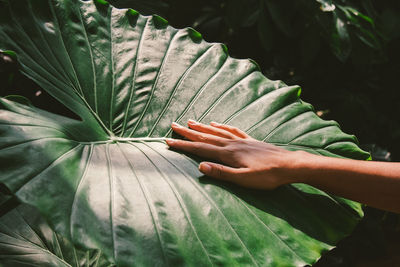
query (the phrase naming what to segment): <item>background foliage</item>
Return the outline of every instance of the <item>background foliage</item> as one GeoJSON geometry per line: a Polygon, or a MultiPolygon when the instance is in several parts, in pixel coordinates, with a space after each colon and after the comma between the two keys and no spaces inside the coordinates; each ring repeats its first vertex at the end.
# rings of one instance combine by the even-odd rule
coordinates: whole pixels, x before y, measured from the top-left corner
{"type": "MultiPolygon", "coordinates": [[[[167,18],[174,27],[192,26],[202,33],[206,40],[226,43],[232,56],[240,58],[250,57],[259,63],[265,75],[272,79],[282,79],[288,84],[301,84],[303,88],[303,98],[314,105],[319,115],[326,119],[333,119],[339,122],[345,132],[352,133],[359,137],[360,143],[373,152],[375,159],[400,161],[400,122],[398,118],[400,98],[398,80],[400,68],[400,2],[395,0],[375,1],[317,0],[313,1],[267,0],[205,0],[201,1],[185,0],[146,1],[142,0],[113,0],[112,3],[120,7],[133,7],[146,14],[157,13],[167,18]],[[380,148],[385,147],[390,153],[380,148]]],[[[390,251],[397,249],[391,239],[399,238],[398,221],[397,216],[367,208],[367,217],[353,235],[342,243],[336,251],[327,256],[320,262],[321,266],[353,266],[362,262],[379,260],[381,264],[396,260],[390,251]]],[[[50,98],[35,84],[23,78],[18,72],[11,55],[2,54],[0,79],[3,85],[1,95],[18,94],[28,96],[35,105],[46,108],[58,113],[72,115],[55,103],[49,107],[50,98]],[[33,88],[29,91],[21,91],[23,88],[33,88]]]]}

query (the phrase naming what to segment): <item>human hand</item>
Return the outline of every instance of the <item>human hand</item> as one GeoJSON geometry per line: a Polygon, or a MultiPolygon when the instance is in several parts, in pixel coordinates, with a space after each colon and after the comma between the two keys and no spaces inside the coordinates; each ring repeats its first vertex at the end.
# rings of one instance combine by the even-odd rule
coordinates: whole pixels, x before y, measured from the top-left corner
{"type": "Polygon", "coordinates": [[[189,119],[188,124],[189,128],[173,123],[172,128],[175,132],[189,140],[167,139],[167,144],[172,148],[190,153],[205,158],[217,161],[221,164],[210,162],[202,162],[199,167],[199,170],[208,176],[219,179],[235,183],[242,186],[260,189],[273,189],[281,185],[299,181],[294,180],[297,159],[302,156],[299,152],[288,151],[273,145],[254,139],[238,128],[213,122],[209,126],[189,119]]]}

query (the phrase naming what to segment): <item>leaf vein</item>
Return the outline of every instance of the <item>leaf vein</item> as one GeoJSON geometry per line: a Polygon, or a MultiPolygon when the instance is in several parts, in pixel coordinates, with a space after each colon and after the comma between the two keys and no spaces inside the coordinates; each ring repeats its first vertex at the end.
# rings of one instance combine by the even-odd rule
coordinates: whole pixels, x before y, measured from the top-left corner
{"type": "MultiPolygon", "coordinates": [[[[178,117],[175,122],[179,122],[179,120],[183,118],[189,110],[194,104],[198,99],[201,94],[212,80],[219,74],[223,67],[226,63],[229,57],[227,56],[226,56],[223,63],[219,69],[211,76],[209,78],[200,88],[192,99],[187,105],[183,111],[178,117]]],[[[169,130],[164,137],[168,136],[171,133],[172,129],[169,129],[169,130]]]]}
{"type": "Polygon", "coordinates": [[[240,203],[256,218],[256,220],[260,222],[265,228],[266,229],[273,234],[273,236],[277,239],[286,247],[299,259],[302,261],[302,264],[305,264],[305,262],[297,252],[291,247],[276,233],[263,221],[261,219],[252,209],[245,204],[243,200],[238,197],[234,194],[233,193],[234,198],[236,198],[239,202],[240,203]]]}
{"type": "Polygon", "coordinates": [[[173,43],[174,39],[179,31],[176,31],[171,38],[171,39],[168,44],[168,46],[163,56],[162,61],[157,73],[156,78],[152,86],[150,93],[150,95],[143,110],[142,111],[140,116],[134,127],[129,135],[130,138],[135,132],[137,128],[141,122],[153,98],[154,92],[156,90],[156,86],[158,83],[159,78],[165,64],[166,59],[168,56],[169,51],[170,53],[171,44],[173,43]]]}
{"type": "MultiPolygon", "coordinates": [[[[146,153],[139,148],[138,148],[144,155],[152,164],[160,175],[167,183],[170,187],[174,194],[192,230],[195,236],[206,255],[208,260],[213,267],[213,264],[210,257],[210,256],[198,234],[195,228],[191,219],[187,208],[182,197],[179,193],[175,186],[173,184],[168,177],[168,176],[164,175],[154,162],[150,158],[146,153]]],[[[152,150],[154,151],[151,147],[146,144],[144,141],[139,142],[143,144],[152,150]]]]}
{"type": "Polygon", "coordinates": [[[183,82],[184,80],[193,68],[197,62],[199,62],[206,54],[212,47],[213,46],[209,46],[190,66],[191,67],[187,68],[177,83],[174,87],[170,95],[166,104],[163,109],[160,113],[153,126],[148,135],[149,136],[152,134],[155,128],[159,122],[166,111],[169,107],[172,101],[173,96],[177,93],[176,92],[183,82]]]}
{"type": "Polygon", "coordinates": [[[278,126],[269,133],[267,135],[262,141],[265,142],[267,142],[270,137],[282,128],[291,121],[295,119],[299,116],[309,112],[314,112],[311,110],[307,110],[305,111],[300,113],[284,121],[278,126]]]}
{"type": "Polygon", "coordinates": [[[112,86],[111,91],[110,110],[110,124],[109,128],[112,132],[113,126],[113,111],[114,107],[115,81],[115,66],[113,54],[113,45],[112,28],[113,30],[112,23],[112,13],[114,9],[112,8],[109,9],[110,15],[109,29],[110,33],[110,56],[112,76],[112,86]]]}
{"type": "Polygon", "coordinates": [[[106,150],[107,166],[109,179],[110,187],[109,186],[110,194],[110,222],[111,238],[113,253],[114,260],[116,256],[115,239],[114,220],[113,216],[114,200],[114,180],[110,154],[109,148],[109,144],[106,144],[106,150]]]}
{"type": "Polygon", "coordinates": [[[64,49],[65,54],[68,60],[71,65],[71,68],[73,72],[73,76],[74,75],[77,82],[78,88],[82,97],[84,96],[83,90],[77,75],[75,67],[73,64],[72,60],[67,50],[64,39],[60,30],[60,24],[57,16],[53,6],[51,3],[51,1],[49,1],[49,6],[52,14],[54,18],[54,20],[58,27],[55,27],[57,33],[61,41],[62,45],[64,49]]]}
{"type": "Polygon", "coordinates": [[[126,128],[127,124],[127,121],[129,113],[129,110],[132,104],[133,95],[134,95],[135,80],[137,75],[138,61],[138,57],[143,40],[145,30],[148,25],[149,21],[146,17],[146,22],[140,35],[136,51],[135,60],[134,59],[135,63],[133,70],[133,76],[131,82],[130,89],[131,89],[127,107],[126,107],[124,119],[120,136],[121,138],[125,133],[126,128]]]}
{"type": "Polygon", "coordinates": [[[237,82],[222,93],[217,99],[217,100],[212,103],[207,109],[197,120],[200,122],[201,122],[203,118],[207,116],[212,110],[216,106],[219,104],[222,99],[226,96],[233,90],[234,90],[237,85],[252,74],[253,73],[257,71],[252,71],[248,73],[244,76],[245,77],[240,78],[237,82]]]}
{"type": "Polygon", "coordinates": [[[92,71],[93,75],[93,83],[95,107],[95,111],[96,115],[98,113],[97,94],[97,88],[96,73],[94,61],[92,48],[87,34],[87,30],[83,22],[83,17],[81,9],[80,8],[82,7],[78,7],[77,9],[79,14],[80,20],[83,30],[85,38],[89,51],[91,62],[92,71]]]}
{"type": "MultiPolygon", "coordinates": [[[[168,266],[168,261],[166,255],[165,250],[162,239],[160,233],[159,227],[157,221],[155,217],[156,215],[156,211],[154,211],[151,204],[150,205],[149,197],[147,191],[138,176],[134,170],[134,168],[131,162],[123,150],[118,143],[117,144],[123,155],[130,167],[133,174],[138,182],[142,192],[147,204],[153,223],[155,231],[159,241],[160,246],[163,256],[164,260],[167,264],[168,266]]],[[[134,144],[130,144],[132,145],[136,148],[137,148],[134,144]]]]}
{"type": "Polygon", "coordinates": [[[86,161],[87,163],[80,179],[79,178],[79,182],[75,190],[74,191],[73,197],[71,205],[71,209],[69,212],[69,234],[72,241],[73,238],[73,234],[72,215],[73,213],[76,208],[77,202],[77,197],[79,193],[79,191],[83,182],[86,177],[87,171],[88,171],[93,152],[94,148],[94,146],[93,144],[89,146],[89,154],[87,157],[86,161]]]}
{"type": "MultiPolygon", "coordinates": [[[[193,178],[188,175],[172,162],[165,156],[163,155],[158,151],[154,149],[152,150],[156,152],[178,170],[178,172],[182,173],[187,179],[187,180],[193,184],[194,188],[196,188],[199,193],[202,194],[217,211],[225,221],[240,243],[250,257],[253,262],[255,266],[259,266],[255,259],[248,249],[245,245],[243,241],[238,234],[224,214],[220,209],[213,199],[209,196],[208,196],[207,192],[195,182],[193,178]]],[[[195,164],[192,160],[186,156],[182,154],[183,155],[185,159],[186,158],[191,160],[187,160],[192,164],[195,165],[195,166],[197,170],[197,164],[195,164]]]]}

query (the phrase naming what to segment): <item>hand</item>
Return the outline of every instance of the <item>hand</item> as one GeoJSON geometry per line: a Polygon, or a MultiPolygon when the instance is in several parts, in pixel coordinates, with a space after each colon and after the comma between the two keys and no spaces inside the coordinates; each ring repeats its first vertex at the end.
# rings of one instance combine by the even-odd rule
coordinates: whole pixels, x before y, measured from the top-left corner
{"type": "Polygon", "coordinates": [[[172,139],[167,139],[167,144],[174,149],[181,150],[198,156],[216,161],[222,164],[210,162],[202,162],[199,167],[199,170],[208,176],[219,179],[232,182],[247,187],[261,189],[273,189],[281,185],[294,182],[300,182],[293,179],[296,162],[299,156],[299,152],[291,152],[270,144],[256,140],[237,128],[212,122],[209,126],[189,119],[188,124],[190,129],[179,125],[175,123],[172,124],[172,129],[177,133],[191,141],[172,139]]]}

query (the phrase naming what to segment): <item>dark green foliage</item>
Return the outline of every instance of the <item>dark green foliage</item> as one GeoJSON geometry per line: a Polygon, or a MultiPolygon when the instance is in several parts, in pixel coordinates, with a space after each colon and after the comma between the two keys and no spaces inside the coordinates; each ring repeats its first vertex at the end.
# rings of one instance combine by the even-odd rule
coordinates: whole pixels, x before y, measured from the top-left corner
{"type": "Polygon", "coordinates": [[[75,114],[78,120],[57,115],[33,107],[23,98],[0,98],[0,182],[9,194],[14,194],[21,202],[35,206],[51,224],[56,231],[75,244],[88,249],[100,249],[110,262],[123,266],[181,265],[186,266],[219,265],[301,266],[314,263],[324,251],[331,249],[337,241],[349,234],[362,215],[360,204],[330,195],[307,185],[297,184],[283,187],[269,192],[249,190],[207,179],[198,170],[198,164],[188,156],[168,149],[163,140],[171,134],[170,121],[184,122],[190,118],[207,123],[213,120],[237,126],[256,138],[290,150],[303,150],[327,156],[366,159],[370,156],[356,146],[356,137],[342,133],[336,122],[322,120],[316,116],[311,106],[299,99],[301,88],[267,79],[253,61],[234,59],[228,56],[226,46],[205,42],[194,29],[178,30],[168,25],[166,20],[156,15],[144,17],[131,10],[114,8],[103,0],[82,1],[64,0],[20,0],[16,1],[1,1],[0,47],[15,51],[21,71],[75,114]]]}
{"type": "Polygon", "coordinates": [[[116,7],[121,8],[133,8],[141,13],[145,15],[149,15],[153,14],[164,15],[166,12],[169,6],[164,0],[110,0],[107,2],[109,2],[116,7]]]}
{"type": "MultiPolygon", "coordinates": [[[[59,267],[110,267],[114,265],[108,263],[100,251],[84,251],[77,249],[66,239],[53,231],[46,221],[40,215],[35,209],[27,205],[19,205],[11,210],[4,214],[0,214],[0,266],[9,267],[7,266],[20,267],[24,266],[59,267]]],[[[8,201],[10,197],[0,193],[0,210],[8,201]]]]}
{"type": "MultiPolygon", "coordinates": [[[[392,152],[394,160],[399,160],[400,143],[399,104],[398,81],[400,66],[399,46],[400,28],[399,2],[394,0],[390,1],[302,1],[266,1],[254,0],[248,1],[214,0],[197,1],[187,0],[149,1],[135,0],[109,0],[119,7],[132,7],[146,14],[158,13],[167,18],[173,26],[180,27],[191,25],[200,30],[208,41],[221,41],[229,44],[230,53],[238,57],[250,57],[256,59],[263,71],[271,78],[282,78],[289,84],[299,83],[303,85],[303,97],[314,104],[325,118],[339,120],[346,131],[356,133],[362,143],[378,143],[388,148],[392,152]],[[335,10],[329,11],[333,2],[335,10]],[[337,22],[350,22],[342,24],[337,22]]],[[[367,217],[354,235],[340,244],[338,251],[323,257],[320,266],[345,266],[351,262],[350,266],[354,266],[354,258],[361,253],[369,256],[368,261],[374,259],[374,253],[384,257],[389,238],[398,236],[398,223],[392,223],[399,217],[367,211],[367,217]],[[384,234],[380,228],[386,229],[384,234]]],[[[36,105],[54,112],[72,117],[77,117],[46,94],[40,87],[17,72],[17,64],[7,57],[4,64],[0,66],[0,95],[17,94],[26,95],[36,105]]]]}
{"type": "Polygon", "coordinates": [[[400,124],[397,116],[400,112],[400,95],[397,84],[400,71],[400,2],[396,0],[378,1],[352,1],[348,0],[324,1],[291,1],[253,0],[249,1],[213,0],[198,1],[190,0],[164,0],[169,5],[165,16],[172,25],[180,27],[191,25],[201,32],[206,40],[223,42],[227,44],[233,56],[241,58],[249,57],[258,61],[266,77],[283,79],[287,84],[302,84],[304,89],[303,98],[313,103],[325,118],[338,120],[346,131],[356,134],[364,144],[377,143],[391,151],[395,161],[400,160],[400,124]]]}

